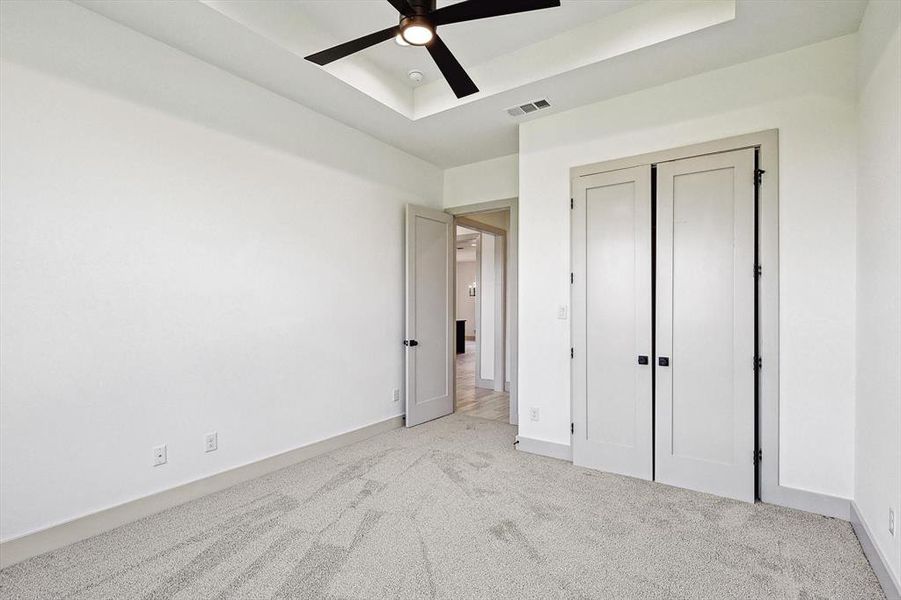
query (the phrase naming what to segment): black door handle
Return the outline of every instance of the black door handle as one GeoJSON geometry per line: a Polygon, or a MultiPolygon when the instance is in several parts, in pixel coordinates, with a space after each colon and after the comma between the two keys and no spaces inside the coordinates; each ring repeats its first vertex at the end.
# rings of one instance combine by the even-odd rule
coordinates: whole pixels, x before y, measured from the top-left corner
{"type": "Polygon", "coordinates": [[[404,340],[404,345],[409,347],[413,347],[418,346],[419,342],[414,339],[410,339],[412,340],[404,340]]]}
{"type": "Polygon", "coordinates": [[[662,357],[662,356],[658,358],[658,365],[664,367],[668,367],[669,365],[669,357],[662,357]]]}
{"type": "Polygon", "coordinates": [[[645,365],[649,364],[648,356],[644,355],[639,355],[638,358],[638,364],[641,365],[645,365]]]}

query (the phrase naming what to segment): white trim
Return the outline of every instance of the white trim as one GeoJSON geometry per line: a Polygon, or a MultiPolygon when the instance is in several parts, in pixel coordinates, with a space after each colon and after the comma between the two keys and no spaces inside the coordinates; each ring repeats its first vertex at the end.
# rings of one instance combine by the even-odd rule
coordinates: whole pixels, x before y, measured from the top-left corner
{"type": "Polygon", "coordinates": [[[889,567],[888,561],[873,541],[873,537],[866,523],[862,518],[855,502],[850,501],[850,519],[853,529],[870,564],[888,600],[901,600],[901,583],[889,567]]]}
{"type": "Polygon", "coordinates": [[[851,500],[844,498],[829,495],[785,486],[778,486],[778,490],[774,492],[765,500],[760,500],[765,503],[786,507],[848,521],[850,516],[850,506],[851,500]]]}
{"type": "Polygon", "coordinates": [[[517,443],[516,448],[521,451],[571,462],[572,460],[572,450],[570,445],[563,444],[539,439],[517,436],[517,443]]]}
{"type": "Polygon", "coordinates": [[[81,541],[142,518],[262,476],[303,461],[403,426],[404,416],[396,416],[378,422],[247,464],[147,496],[133,500],[27,534],[0,542],[0,568],[5,568],[29,558],[81,541]]]}

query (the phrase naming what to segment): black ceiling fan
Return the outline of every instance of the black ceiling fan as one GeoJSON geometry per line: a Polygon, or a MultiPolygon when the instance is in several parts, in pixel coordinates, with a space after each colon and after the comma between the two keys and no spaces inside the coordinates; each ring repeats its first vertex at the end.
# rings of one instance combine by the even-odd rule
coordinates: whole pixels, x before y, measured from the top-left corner
{"type": "Polygon", "coordinates": [[[306,57],[310,61],[321,66],[396,37],[400,43],[416,46],[425,46],[457,97],[461,98],[477,92],[478,88],[448,48],[437,34],[437,26],[560,6],[560,0],[468,0],[436,9],[436,0],[387,0],[400,14],[399,24],[344,43],[306,57]]]}

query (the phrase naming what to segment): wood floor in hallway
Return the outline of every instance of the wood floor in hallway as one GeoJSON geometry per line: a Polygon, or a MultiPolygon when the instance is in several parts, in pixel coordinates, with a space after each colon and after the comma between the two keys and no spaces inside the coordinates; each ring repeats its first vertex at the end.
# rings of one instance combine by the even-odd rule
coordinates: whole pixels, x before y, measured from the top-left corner
{"type": "Polygon", "coordinates": [[[480,388],[475,386],[476,346],[475,341],[466,341],[466,353],[456,355],[456,411],[469,416],[493,420],[509,424],[509,393],[480,388]]]}

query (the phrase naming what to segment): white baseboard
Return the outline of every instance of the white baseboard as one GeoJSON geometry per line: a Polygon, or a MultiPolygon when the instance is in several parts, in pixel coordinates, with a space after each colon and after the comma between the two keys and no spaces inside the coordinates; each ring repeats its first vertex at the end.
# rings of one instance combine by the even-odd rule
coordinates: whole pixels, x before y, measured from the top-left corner
{"type": "Polygon", "coordinates": [[[0,542],[0,569],[30,558],[78,542],[155,513],[270,473],[325,453],[363,440],[378,434],[403,426],[404,416],[397,416],[248,464],[236,467],[204,478],[90,514],[28,534],[0,542]]]}
{"type": "Polygon", "coordinates": [[[484,389],[494,390],[494,379],[485,379],[477,378],[475,381],[475,387],[479,388],[484,389]]]}
{"type": "Polygon", "coordinates": [[[571,446],[569,445],[531,438],[521,436],[517,436],[518,443],[516,446],[518,450],[530,453],[567,461],[572,462],[572,453],[571,446]]]}
{"type": "Polygon", "coordinates": [[[849,521],[851,499],[838,497],[780,485],[775,491],[770,491],[762,494],[762,502],[786,507],[849,521]]]}
{"type": "Polygon", "coordinates": [[[901,583],[890,570],[888,562],[874,542],[870,531],[866,523],[862,518],[856,503],[852,501],[850,507],[850,518],[853,529],[859,540],[862,548],[876,575],[888,600],[901,600],[901,583]]]}

